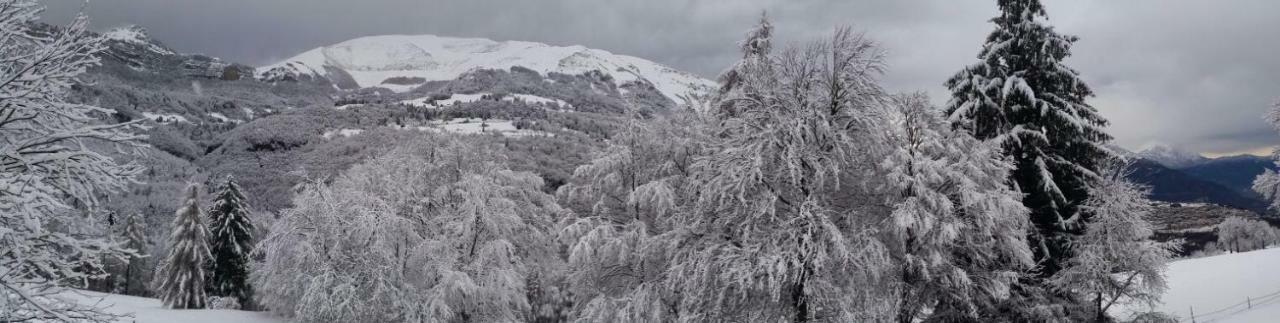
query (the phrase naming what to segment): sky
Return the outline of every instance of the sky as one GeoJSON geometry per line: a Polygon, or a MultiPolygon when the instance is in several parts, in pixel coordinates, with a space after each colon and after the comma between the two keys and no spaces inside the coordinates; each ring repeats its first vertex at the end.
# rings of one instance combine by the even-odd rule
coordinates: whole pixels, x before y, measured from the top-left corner
{"type": "MultiPolygon", "coordinates": [[[[306,50],[362,36],[389,34],[414,34],[533,41],[557,45],[580,45],[643,58],[712,78],[737,58],[736,43],[765,11],[776,26],[775,43],[784,45],[822,39],[838,26],[849,26],[877,40],[887,51],[889,69],[883,79],[887,89],[904,92],[925,91],[940,106],[949,98],[943,82],[963,67],[977,62],[976,54],[992,27],[988,20],[996,14],[995,0],[739,0],[735,1],[679,0],[95,0],[86,5],[78,0],[45,0],[47,22],[64,23],[84,8],[98,30],[133,24],[147,28],[151,36],[182,52],[202,53],[256,66],[273,63],[306,50]]],[[[1077,69],[1098,94],[1089,102],[1111,121],[1110,131],[1122,147],[1136,150],[1158,142],[1213,156],[1244,153],[1267,154],[1280,138],[1263,117],[1280,96],[1280,1],[1268,0],[1044,0],[1051,22],[1061,32],[1081,37],[1067,63],[1077,69]]]]}

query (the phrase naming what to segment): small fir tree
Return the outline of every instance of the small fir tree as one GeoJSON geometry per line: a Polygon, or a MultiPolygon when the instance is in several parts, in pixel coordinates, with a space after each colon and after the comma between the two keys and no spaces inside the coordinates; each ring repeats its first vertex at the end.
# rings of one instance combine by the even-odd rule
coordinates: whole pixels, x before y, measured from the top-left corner
{"type": "Polygon", "coordinates": [[[249,306],[252,296],[252,289],[248,283],[249,263],[253,239],[254,226],[249,216],[249,206],[238,184],[230,178],[227,178],[217,193],[209,212],[211,221],[209,228],[209,247],[213,258],[207,267],[208,272],[207,291],[213,296],[236,297],[242,306],[249,306]]]}
{"type": "Polygon", "coordinates": [[[147,248],[148,246],[141,216],[139,214],[133,213],[126,218],[123,234],[126,241],[125,247],[134,251],[135,253],[128,256],[124,275],[123,288],[123,292],[127,295],[143,295],[145,292],[144,284],[140,283],[146,268],[147,248]],[[134,288],[136,284],[139,288],[134,288]]]}
{"type": "Polygon", "coordinates": [[[185,189],[183,206],[176,213],[170,238],[171,244],[168,254],[157,275],[154,288],[166,306],[176,309],[199,309],[206,307],[205,276],[205,265],[211,257],[207,240],[209,234],[203,222],[204,215],[198,205],[198,184],[191,184],[185,189]]]}

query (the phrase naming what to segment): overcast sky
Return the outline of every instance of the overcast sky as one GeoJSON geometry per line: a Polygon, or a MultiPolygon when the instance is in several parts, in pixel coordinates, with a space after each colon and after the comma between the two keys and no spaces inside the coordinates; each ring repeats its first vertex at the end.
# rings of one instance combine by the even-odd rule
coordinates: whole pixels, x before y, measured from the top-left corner
{"type": "MultiPolygon", "coordinates": [[[[712,78],[736,57],[735,43],[764,10],[774,19],[779,43],[809,41],[828,34],[833,26],[850,25],[881,42],[890,54],[885,84],[894,91],[928,91],[939,105],[947,99],[942,82],[965,65],[972,64],[996,12],[994,1],[972,0],[750,0],[726,1],[668,0],[222,0],[96,0],[87,7],[96,29],[132,24],[143,26],[156,38],[181,51],[203,53],[253,65],[265,65],[306,50],[360,36],[386,34],[429,34],[534,41],[560,45],[581,45],[644,58],[712,78]]],[[[1045,0],[1051,21],[1060,31],[1082,37],[1070,60],[1098,94],[1091,102],[1113,123],[1111,131],[1123,147],[1136,149],[1153,142],[1162,142],[1213,155],[1264,150],[1280,141],[1261,117],[1280,95],[1280,1],[1271,0],[1045,0]]],[[[47,0],[49,22],[65,22],[83,3],[73,0],[47,0]]]]}

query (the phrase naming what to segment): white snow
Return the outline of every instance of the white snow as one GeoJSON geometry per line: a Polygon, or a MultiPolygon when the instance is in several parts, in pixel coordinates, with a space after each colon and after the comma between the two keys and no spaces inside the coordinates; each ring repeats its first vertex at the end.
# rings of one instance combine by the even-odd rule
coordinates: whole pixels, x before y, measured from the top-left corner
{"type": "Polygon", "coordinates": [[[518,99],[526,103],[535,104],[556,104],[565,109],[571,109],[572,105],[562,100],[556,99],[552,99],[533,95],[523,94],[510,94],[502,99],[506,101],[513,101],[518,99]]]}
{"type": "Polygon", "coordinates": [[[503,136],[508,137],[545,136],[554,136],[554,134],[541,131],[522,129],[518,129],[512,121],[494,119],[484,120],[476,118],[456,118],[448,121],[435,121],[431,122],[432,127],[418,127],[418,130],[429,131],[440,131],[459,134],[476,134],[497,133],[503,136]]]}
{"type": "MultiPolygon", "coordinates": [[[[440,108],[452,106],[454,104],[475,102],[480,100],[485,96],[493,95],[491,93],[481,92],[473,94],[452,94],[449,99],[439,100],[433,100],[429,97],[425,97],[414,99],[401,101],[402,104],[419,107],[430,108],[440,108]]],[[[519,100],[529,104],[557,104],[563,109],[569,109],[573,106],[563,100],[547,98],[528,94],[507,94],[500,99],[504,101],[512,101],[519,100]]]]}
{"type": "Polygon", "coordinates": [[[551,72],[579,74],[594,70],[611,75],[618,85],[633,81],[649,81],[664,95],[677,102],[684,102],[682,96],[706,91],[714,87],[714,82],[689,73],[679,71],[642,59],[579,46],[555,46],[533,42],[513,41],[500,42],[477,38],[455,38],[430,35],[387,35],[364,37],[310,50],[280,62],[258,68],[260,77],[275,68],[281,67],[299,74],[324,76],[328,73],[323,66],[338,67],[348,72],[361,87],[385,86],[381,82],[392,77],[419,77],[429,81],[452,80],[467,72],[478,69],[508,69],[516,65],[533,70],[545,75],[551,72]]]}
{"type": "Polygon", "coordinates": [[[139,44],[147,44],[147,36],[144,31],[132,26],[111,29],[103,33],[103,37],[107,39],[139,44]]]}
{"type": "Polygon", "coordinates": [[[121,322],[154,323],[219,323],[226,322],[249,323],[285,323],[286,319],[273,316],[266,312],[256,312],[233,310],[176,310],[164,308],[162,302],[157,299],[84,291],[77,291],[66,296],[82,304],[88,304],[111,305],[109,312],[120,314],[127,314],[132,313],[133,318],[124,318],[121,322]]]}
{"type": "Polygon", "coordinates": [[[365,131],[361,129],[340,129],[338,130],[333,130],[327,131],[322,134],[322,137],[326,139],[330,139],[336,136],[349,137],[357,135],[365,131]]]}
{"type": "MultiPolygon", "coordinates": [[[[1195,309],[1195,322],[1280,322],[1280,274],[1276,274],[1280,266],[1280,247],[1255,251],[1176,261],[1170,264],[1167,273],[1169,288],[1163,297],[1163,303],[1155,305],[1154,310],[1177,316],[1182,321],[1190,322],[1190,310],[1195,309]]],[[[1112,313],[1123,319],[1128,318],[1134,309],[1153,310],[1143,305],[1133,305],[1128,308],[1116,309],[1112,313]]]]}
{"type": "Polygon", "coordinates": [[[215,113],[208,113],[207,115],[220,121],[226,123],[240,123],[244,122],[242,120],[234,119],[229,118],[223,114],[214,112],[215,113]]]}
{"type": "Polygon", "coordinates": [[[364,106],[364,104],[345,104],[347,105],[343,105],[335,106],[334,109],[337,110],[346,110],[350,108],[356,108],[364,106]]]}
{"type": "Polygon", "coordinates": [[[143,116],[148,119],[153,120],[160,119],[159,123],[169,123],[176,122],[191,123],[188,119],[181,115],[175,114],[169,114],[146,112],[142,112],[143,116]]]}
{"type": "Polygon", "coordinates": [[[475,102],[481,100],[483,96],[488,95],[488,93],[478,93],[474,94],[454,94],[448,99],[435,101],[436,106],[444,107],[451,106],[456,104],[467,103],[475,102]]]}
{"type": "Polygon", "coordinates": [[[252,108],[245,107],[241,109],[246,113],[246,118],[251,120],[255,118],[255,112],[252,108]]]}
{"type": "Polygon", "coordinates": [[[1161,164],[1167,167],[1178,169],[1197,165],[1203,163],[1209,159],[1197,153],[1192,152],[1167,144],[1156,142],[1145,144],[1141,150],[1136,153],[1138,156],[1161,164]]]}
{"type": "Polygon", "coordinates": [[[103,38],[110,40],[114,40],[129,43],[148,46],[149,50],[162,54],[175,54],[170,50],[149,42],[149,37],[143,28],[136,26],[125,26],[112,29],[102,33],[103,38]]]}

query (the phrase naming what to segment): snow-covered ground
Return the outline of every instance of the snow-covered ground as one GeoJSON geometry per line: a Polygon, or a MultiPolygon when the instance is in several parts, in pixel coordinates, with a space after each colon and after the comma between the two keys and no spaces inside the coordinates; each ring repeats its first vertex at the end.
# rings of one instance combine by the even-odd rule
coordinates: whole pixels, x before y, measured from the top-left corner
{"type": "Polygon", "coordinates": [[[91,304],[112,305],[108,311],[119,314],[127,314],[132,313],[133,318],[125,318],[122,322],[155,323],[279,323],[287,322],[286,319],[273,316],[266,312],[256,312],[233,310],[175,310],[165,308],[159,299],[148,298],[83,291],[79,291],[68,295],[83,304],[91,304]]]}
{"type": "Polygon", "coordinates": [[[512,121],[500,120],[495,119],[485,120],[474,118],[456,118],[448,121],[434,121],[430,124],[434,127],[419,127],[419,130],[428,131],[441,131],[460,134],[473,134],[496,133],[506,137],[547,136],[554,136],[554,134],[541,131],[522,129],[518,129],[512,121]]]}
{"type": "Polygon", "coordinates": [[[1134,309],[1158,311],[1173,315],[1185,322],[1191,322],[1191,310],[1195,311],[1195,322],[1203,323],[1210,322],[1280,322],[1280,247],[1264,250],[1177,261],[1169,265],[1168,272],[1169,290],[1164,294],[1162,304],[1158,304],[1153,308],[1138,306],[1122,309],[1115,313],[1120,318],[1128,318],[1134,309]]]}
{"type": "MultiPolygon", "coordinates": [[[[471,94],[452,94],[450,98],[439,100],[434,100],[430,97],[424,97],[415,99],[400,101],[401,104],[426,108],[440,108],[452,106],[456,104],[476,102],[491,94],[486,92],[471,94]]],[[[562,100],[526,94],[507,94],[500,99],[504,101],[512,101],[519,100],[531,104],[555,104],[564,109],[571,109],[572,105],[562,100]]]]}
{"type": "Polygon", "coordinates": [[[327,131],[322,134],[322,137],[326,139],[331,139],[336,136],[349,137],[361,134],[365,130],[359,129],[341,129],[337,130],[333,130],[327,131]]]}

